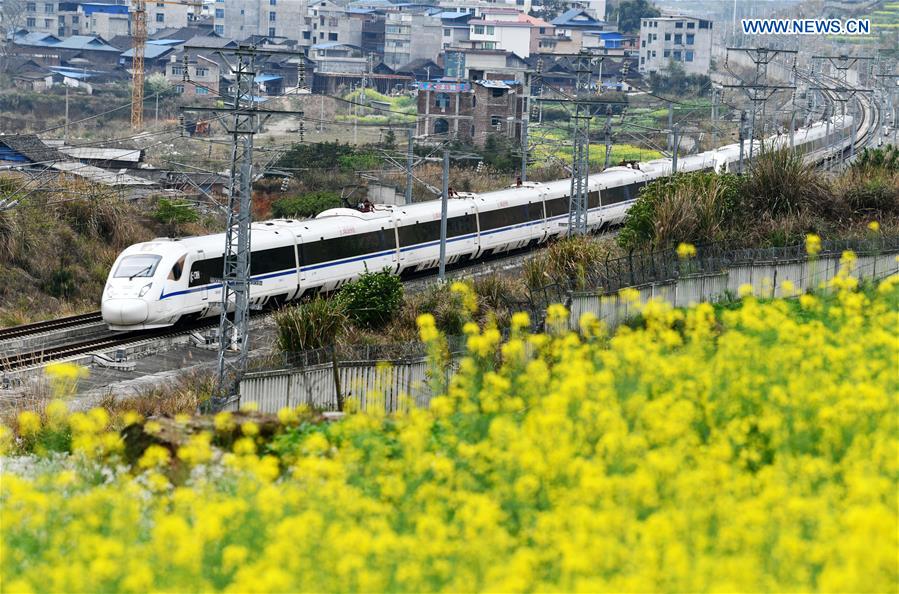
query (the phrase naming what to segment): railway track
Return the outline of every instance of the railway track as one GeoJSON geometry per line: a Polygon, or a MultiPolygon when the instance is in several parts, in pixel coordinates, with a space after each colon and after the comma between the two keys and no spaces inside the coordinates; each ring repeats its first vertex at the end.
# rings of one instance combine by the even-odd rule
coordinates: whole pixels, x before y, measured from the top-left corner
{"type": "Polygon", "coordinates": [[[0,360],[0,373],[5,373],[23,370],[27,368],[55,361],[92,353],[103,352],[133,345],[149,340],[157,340],[186,334],[199,330],[211,328],[218,325],[218,318],[209,318],[172,327],[150,330],[138,330],[73,343],[39,350],[8,355],[0,360]]]}
{"type": "Polygon", "coordinates": [[[57,331],[84,325],[103,322],[100,312],[92,312],[90,313],[16,326],[0,329],[0,341],[23,338],[34,335],[57,331]]]}

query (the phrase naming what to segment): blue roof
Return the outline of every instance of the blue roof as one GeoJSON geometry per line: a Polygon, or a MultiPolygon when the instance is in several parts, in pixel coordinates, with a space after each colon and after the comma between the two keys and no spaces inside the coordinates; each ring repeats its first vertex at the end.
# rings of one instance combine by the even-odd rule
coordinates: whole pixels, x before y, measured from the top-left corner
{"type": "Polygon", "coordinates": [[[94,75],[86,71],[84,72],[71,69],[62,69],[54,67],[49,68],[50,71],[68,78],[72,78],[78,80],[85,80],[92,77],[94,75]]]}
{"type": "Polygon", "coordinates": [[[146,43],[148,45],[178,45],[186,42],[186,40],[172,39],[156,39],[152,40],[147,40],[146,43]]]}
{"type": "Polygon", "coordinates": [[[283,80],[283,77],[278,75],[263,74],[261,75],[257,75],[254,79],[255,82],[260,83],[264,83],[273,81],[278,80],[283,80]]]}
{"type": "Polygon", "coordinates": [[[107,43],[101,38],[97,36],[79,35],[74,35],[64,39],[58,43],[53,45],[54,48],[79,50],[104,51],[120,53],[119,49],[112,46],[107,43]]]}
{"type": "Polygon", "coordinates": [[[551,21],[552,25],[571,28],[603,27],[606,23],[590,16],[584,9],[577,8],[573,8],[566,11],[551,21]]]}
{"type": "Polygon", "coordinates": [[[34,46],[52,46],[58,44],[61,39],[51,34],[34,32],[23,34],[17,34],[15,38],[15,43],[19,45],[34,46]]]}
{"type": "MultiPolygon", "coordinates": [[[[174,47],[163,45],[152,45],[148,43],[144,48],[144,57],[148,59],[155,59],[165,55],[168,52],[174,51],[174,47]]],[[[132,58],[134,52],[132,48],[121,53],[121,57],[126,58],[132,58]]]]}

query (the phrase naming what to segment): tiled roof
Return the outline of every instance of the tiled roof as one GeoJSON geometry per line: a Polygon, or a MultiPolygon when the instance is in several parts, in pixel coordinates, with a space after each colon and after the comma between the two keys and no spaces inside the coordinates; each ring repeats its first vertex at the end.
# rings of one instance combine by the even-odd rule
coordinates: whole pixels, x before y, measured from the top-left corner
{"type": "Polygon", "coordinates": [[[34,134],[0,135],[0,144],[4,144],[10,149],[20,154],[33,163],[48,163],[66,160],[68,158],[54,149],[49,147],[34,134]]]}

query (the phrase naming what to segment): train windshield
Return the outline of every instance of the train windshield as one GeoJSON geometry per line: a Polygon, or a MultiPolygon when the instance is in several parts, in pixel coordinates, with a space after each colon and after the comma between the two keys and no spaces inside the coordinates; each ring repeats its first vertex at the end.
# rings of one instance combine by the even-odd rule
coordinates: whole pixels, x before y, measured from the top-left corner
{"type": "Polygon", "coordinates": [[[135,255],[124,258],[119,264],[113,277],[118,278],[152,277],[158,264],[161,260],[161,256],[155,255],[135,255]]]}

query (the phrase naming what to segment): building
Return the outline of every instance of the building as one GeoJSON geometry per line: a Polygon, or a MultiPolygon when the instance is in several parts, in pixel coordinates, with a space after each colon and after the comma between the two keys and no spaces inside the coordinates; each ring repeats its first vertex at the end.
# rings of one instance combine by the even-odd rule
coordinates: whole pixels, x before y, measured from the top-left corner
{"type": "Polygon", "coordinates": [[[573,8],[566,11],[551,21],[551,25],[555,28],[554,35],[558,41],[554,47],[550,39],[543,40],[545,44],[541,46],[544,52],[567,52],[571,50],[578,51],[584,46],[584,34],[598,33],[615,29],[610,24],[596,17],[586,9],[580,8],[573,8]]]}
{"type": "Polygon", "coordinates": [[[343,43],[362,47],[362,35],[364,19],[371,18],[373,13],[349,12],[330,0],[316,0],[308,5],[302,27],[294,33],[300,45],[307,47],[317,44],[333,42],[343,43]]]}
{"type": "Polygon", "coordinates": [[[232,39],[243,39],[253,35],[272,37],[282,36],[296,40],[305,29],[305,21],[307,6],[306,0],[216,0],[213,9],[213,29],[216,34],[232,39]]]}
{"type": "Polygon", "coordinates": [[[432,81],[419,83],[416,131],[418,135],[448,135],[482,147],[490,134],[500,134],[513,138],[519,138],[523,100],[520,83],[513,81],[488,80],[471,81],[432,81]]]}
{"type": "Polygon", "coordinates": [[[468,20],[469,31],[468,40],[458,45],[474,49],[501,50],[513,53],[522,58],[526,58],[533,52],[538,50],[541,37],[553,31],[554,27],[548,22],[511,8],[486,8],[481,10],[481,17],[468,20]]]}
{"type": "Polygon", "coordinates": [[[65,65],[81,67],[114,66],[117,62],[121,50],[107,43],[102,37],[87,35],[71,36],[63,39],[51,34],[39,33],[26,33],[21,31],[14,36],[11,54],[30,58],[39,64],[50,65],[65,65]]]}
{"type": "Polygon", "coordinates": [[[416,13],[410,10],[388,12],[385,16],[385,45],[383,61],[388,66],[394,70],[414,60],[425,58],[433,58],[440,53],[442,46],[442,24],[441,19],[427,12],[428,7],[420,7],[416,13]]]}
{"type": "Polygon", "coordinates": [[[220,64],[215,60],[209,57],[188,53],[188,60],[185,65],[184,52],[171,55],[165,71],[166,78],[178,94],[187,97],[208,97],[220,100],[220,91],[222,84],[222,69],[220,64]]]}
{"type": "Polygon", "coordinates": [[[671,62],[681,63],[687,74],[709,75],[712,45],[712,21],[686,16],[663,16],[654,18],[642,19],[640,28],[639,69],[641,73],[663,72],[668,69],[671,62]]]}

